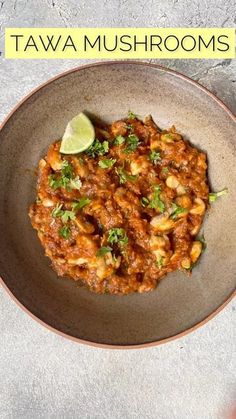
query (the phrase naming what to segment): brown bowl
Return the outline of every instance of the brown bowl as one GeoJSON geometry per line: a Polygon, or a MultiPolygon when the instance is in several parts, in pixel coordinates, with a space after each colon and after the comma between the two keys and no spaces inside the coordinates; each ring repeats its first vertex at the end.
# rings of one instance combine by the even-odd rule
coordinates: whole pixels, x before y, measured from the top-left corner
{"type": "Polygon", "coordinates": [[[0,207],[0,270],[3,284],[19,304],[42,323],[55,331],[80,342],[109,347],[139,347],[161,343],[192,330],[212,317],[232,298],[235,288],[236,256],[236,163],[235,118],[222,102],[204,88],[182,75],[158,66],[132,62],[107,62],[78,68],[58,76],[34,91],[16,107],[3,124],[0,133],[0,185],[2,197],[0,207]],[[86,110],[108,122],[125,116],[129,109],[140,115],[152,114],[158,125],[164,129],[174,124],[180,132],[194,144],[207,152],[209,164],[209,176],[213,190],[229,187],[229,195],[218,200],[212,207],[204,223],[204,230],[208,247],[190,278],[181,272],[168,275],[153,293],[128,295],[124,297],[93,294],[73,281],[58,278],[51,268],[28,217],[28,206],[35,198],[36,178],[33,174],[39,160],[45,153],[48,146],[52,141],[61,137],[68,120],[81,111],[86,110]]]}

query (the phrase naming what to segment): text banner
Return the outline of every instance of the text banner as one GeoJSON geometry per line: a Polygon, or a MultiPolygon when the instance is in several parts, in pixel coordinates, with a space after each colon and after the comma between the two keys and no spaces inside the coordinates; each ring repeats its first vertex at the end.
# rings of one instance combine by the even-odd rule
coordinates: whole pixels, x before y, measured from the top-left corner
{"type": "Polygon", "coordinates": [[[227,59],[235,57],[235,30],[232,28],[7,28],[5,31],[5,57],[9,59],[161,59],[227,59]]]}

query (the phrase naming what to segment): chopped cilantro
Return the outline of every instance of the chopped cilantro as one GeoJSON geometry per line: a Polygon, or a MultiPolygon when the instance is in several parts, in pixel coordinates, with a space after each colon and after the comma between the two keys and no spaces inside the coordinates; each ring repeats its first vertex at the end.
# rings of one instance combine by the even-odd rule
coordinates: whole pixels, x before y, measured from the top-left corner
{"type": "Polygon", "coordinates": [[[71,233],[71,231],[69,227],[68,226],[64,226],[59,229],[59,234],[62,238],[67,239],[70,237],[71,233]]]}
{"type": "Polygon", "coordinates": [[[63,187],[63,188],[68,189],[68,185],[70,181],[70,179],[66,177],[59,176],[59,178],[56,174],[52,174],[50,175],[49,176],[49,186],[53,189],[57,189],[63,187]]]}
{"type": "Polygon", "coordinates": [[[155,185],[153,189],[155,189],[154,190],[151,201],[150,200],[149,206],[150,208],[157,209],[161,212],[164,212],[165,208],[165,206],[164,202],[160,199],[161,187],[160,185],[155,185]]]}
{"type": "Polygon", "coordinates": [[[172,206],[172,212],[170,216],[171,218],[175,220],[179,214],[182,214],[187,212],[187,209],[185,208],[183,208],[179,206],[175,203],[173,203],[172,206]]]}
{"type": "Polygon", "coordinates": [[[164,260],[163,261],[163,256],[159,256],[159,257],[156,261],[156,265],[160,270],[162,268],[164,260]]]}
{"type": "Polygon", "coordinates": [[[120,145],[124,143],[125,141],[125,137],[124,137],[120,135],[116,137],[114,141],[115,146],[116,145],[120,145]]]}
{"type": "Polygon", "coordinates": [[[53,209],[51,214],[52,214],[53,217],[61,217],[63,215],[64,211],[62,209],[63,204],[59,204],[59,202],[54,209],[53,209]]]}
{"type": "Polygon", "coordinates": [[[128,241],[128,238],[124,229],[122,228],[111,228],[108,232],[108,242],[112,244],[115,243],[117,243],[122,246],[127,245],[128,241]]]}
{"type": "Polygon", "coordinates": [[[124,184],[127,181],[135,181],[137,179],[137,175],[131,175],[126,172],[125,169],[120,167],[120,168],[117,169],[116,172],[118,174],[120,182],[120,184],[124,184]]]}
{"type": "Polygon", "coordinates": [[[76,218],[75,213],[73,211],[65,210],[61,216],[62,221],[63,223],[67,223],[70,220],[75,220],[76,218]]]}
{"type": "Polygon", "coordinates": [[[69,191],[72,189],[80,189],[82,185],[81,181],[79,177],[80,176],[74,177],[73,168],[71,164],[66,160],[64,160],[62,165],[60,177],[56,173],[49,175],[49,186],[53,189],[64,188],[68,190],[69,191]]]}
{"type": "Polygon", "coordinates": [[[64,160],[62,164],[61,173],[63,177],[72,178],[73,174],[73,168],[71,164],[66,160],[64,160]]]}
{"type": "Polygon", "coordinates": [[[66,211],[62,210],[62,208],[63,204],[57,204],[55,208],[53,209],[52,213],[51,213],[53,217],[61,217],[63,223],[67,223],[70,220],[75,220],[75,215],[74,211],[64,210],[66,211]]]}
{"type": "Polygon", "coordinates": [[[104,160],[100,160],[98,164],[100,168],[101,167],[103,169],[111,168],[115,163],[116,161],[116,159],[102,159],[104,160]]]}
{"type": "Polygon", "coordinates": [[[86,154],[87,154],[91,157],[101,156],[102,155],[106,154],[109,150],[109,145],[108,141],[103,141],[102,143],[97,139],[95,139],[95,140],[91,146],[86,150],[86,154]]]}
{"type": "Polygon", "coordinates": [[[76,178],[70,180],[69,186],[73,189],[75,189],[79,190],[81,188],[82,184],[82,183],[79,176],[74,177],[76,178]]]}
{"type": "Polygon", "coordinates": [[[137,115],[133,113],[133,112],[129,110],[128,113],[128,119],[136,119],[137,117],[137,115]]]}
{"type": "Polygon", "coordinates": [[[131,134],[127,137],[126,142],[127,146],[125,150],[126,153],[129,153],[135,151],[138,145],[139,145],[139,141],[138,137],[134,134],[131,134]]]}
{"type": "Polygon", "coordinates": [[[109,252],[113,251],[112,250],[112,248],[108,246],[106,247],[104,246],[102,247],[97,251],[96,256],[101,257],[102,257],[109,252]]]}
{"type": "Polygon", "coordinates": [[[223,191],[209,193],[209,202],[215,202],[220,196],[227,195],[228,193],[228,189],[226,188],[222,190],[223,191]]]}
{"type": "Polygon", "coordinates": [[[162,171],[164,174],[168,174],[170,169],[168,168],[170,167],[164,167],[163,166],[162,171]]]}
{"type": "Polygon", "coordinates": [[[157,152],[153,150],[152,150],[149,155],[149,158],[151,162],[155,165],[161,160],[160,153],[161,152],[157,152]]]}
{"type": "Polygon", "coordinates": [[[87,205],[92,201],[89,198],[85,197],[84,197],[80,199],[76,202],[74,202],[73,201],[72,206],[73,211],[76,211],[83,208],[83,207],[87,205]]]}

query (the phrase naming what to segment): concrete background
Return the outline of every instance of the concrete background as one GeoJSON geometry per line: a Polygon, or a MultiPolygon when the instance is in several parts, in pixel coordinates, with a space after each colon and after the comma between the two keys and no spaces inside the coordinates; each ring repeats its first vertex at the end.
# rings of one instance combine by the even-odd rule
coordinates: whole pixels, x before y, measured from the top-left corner
{"type": "MultiPolygon", "coordinates": [[[[229,411],[236,399],[235,318],[235,301],[231,302],[219,315],[202,328],[182,339],[152,349],[123,351],[112,351],[87,347],[66,340],[44,329],[20,310],[4,291],[0,288],[0,418],[26,419],[43,418],[140,418],[175,419],[203,419],[228,418],[229,411]]],[[[21,26],[36,27],[90,26],[141,27],[145,26],[180,27],[235,27],[235,0],[192,0],[167,0],[160,3],[153,0],[86,1],[66,0],[0,0],[0,51],[4,51],[4,28],[21,26]]],[[[0,123],[17,101],[32,89],[56,74],[86,62],[81,60],[67,61],[8,61],[1,57],[0,62],[0,123]]],[[[197,80],[218,95],[235,113],[236,109],[235,93],[236,60],[211,61],[189,60],[165,60],[160,62],[197,80]]]]}

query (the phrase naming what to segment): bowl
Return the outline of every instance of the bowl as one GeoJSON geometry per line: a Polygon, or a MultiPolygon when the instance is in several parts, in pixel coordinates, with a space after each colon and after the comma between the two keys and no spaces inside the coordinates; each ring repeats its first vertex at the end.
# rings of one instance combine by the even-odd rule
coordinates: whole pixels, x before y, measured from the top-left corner
{"type": "Polygon", "coordinates": [[[236,257],[236,163],[235,118],[222,102],[199,84],[178,73],[155,65],[130,61],[126,62],[106,62],[80,67],[64,73],[45,83],[20,102],[3,123],[0,133],[0,185],[1,191],[0,216],[0,272],[3,284],[18,303],[29,313],[43,324],[65,336],[84,343],[113,348],[130,348],[159,344],[180,336],[204,323],[219,311],[232,298],[235,289],[236,257]],[[35,199],[36,176],[35,172],[39,159],[44,156],[50,143],[61,137],[68,121],[81,111],[85,110],[107,122],[126,116],[129,109],[139,115],[151,114],[160,128],[166,128],[174,124],[179,132],[197,146],[208,153],[209,177],[212,190],[220,190],[228,186],[229,194],[212,205],[205,219],[204,230],[208,248],[190,277],[181,272],[172,273],[163,279],[154,292],[124,296],[96,295],[71,280],[58,278],[46,257],[28,217],[29,204],[35,199]]]}

